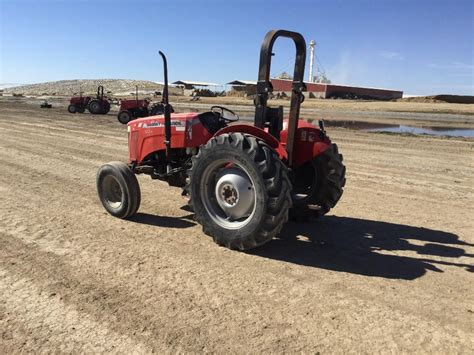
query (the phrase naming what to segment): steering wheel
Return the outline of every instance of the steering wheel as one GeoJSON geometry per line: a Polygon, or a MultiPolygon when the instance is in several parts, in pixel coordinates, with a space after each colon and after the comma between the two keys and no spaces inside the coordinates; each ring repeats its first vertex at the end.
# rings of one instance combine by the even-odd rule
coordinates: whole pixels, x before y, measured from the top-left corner
{"type": "Polygon", "coordinates": [[[226,122],[235,122],[239,120],[239,116],[234,112],[233,111],[222,106],[212,106],[210,111],[220,116],[218,117],[226,122]],[[230,114],[234,116],[234,118],[227,118],[224,116],[224,112],[226,111],[230,113],[230,114]]]}

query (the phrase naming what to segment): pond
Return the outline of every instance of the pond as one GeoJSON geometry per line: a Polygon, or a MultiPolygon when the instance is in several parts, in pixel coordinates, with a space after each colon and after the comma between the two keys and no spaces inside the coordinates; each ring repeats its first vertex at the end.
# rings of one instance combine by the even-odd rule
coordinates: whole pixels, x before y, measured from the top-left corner
{"type": "Polygon", "coordinates": [[[416,127],[404,125],[394,125],[394,126],[374,128],[366,130],[372,132],[381,132],[402,133],[418,135],[448,136],[451,137],[463,137],[474,138],[474,129],[449,128],[445,127],[416,127]]]}

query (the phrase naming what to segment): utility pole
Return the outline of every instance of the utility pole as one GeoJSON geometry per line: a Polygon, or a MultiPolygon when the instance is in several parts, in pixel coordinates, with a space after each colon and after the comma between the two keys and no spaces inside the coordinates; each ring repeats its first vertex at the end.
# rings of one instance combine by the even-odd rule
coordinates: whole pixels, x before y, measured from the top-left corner
{"type": "Polygon", "coordinates": [[[313,70],[314,64],[314,56],[315,44],[316,44],[314,40],[311,40],[309,45],[310,49],[310,58],[309,77],[309,82],[314,82],[313,70]]]}

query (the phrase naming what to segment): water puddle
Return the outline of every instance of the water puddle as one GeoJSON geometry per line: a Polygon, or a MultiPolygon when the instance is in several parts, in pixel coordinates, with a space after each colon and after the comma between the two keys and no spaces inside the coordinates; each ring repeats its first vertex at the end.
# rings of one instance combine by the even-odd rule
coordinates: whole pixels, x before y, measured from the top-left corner
{"type": "Polygon", "coordinates": [[[370,132],[383,132],[403,134],[423,135],[442,136],[455,137],[474,138],[474,129],[466,129],[455,127],[417,127],[405,125],[392,125],[388,124],[359,121],[337,121],[325,120],[326,127],[339,127],[357,130],[362,130],[370,132]]]}
{"type": "MultiPolygon", "coordinates": [[[[368,132],[382,132],[403,134],[422,135],[440,136],[455,137],[474,138],[474,129],[466,129],[458,127],[435,127],[431,126],[425,127],[418,127],[406,125],[396,125],[384,123],[378,123],[363,121],[341,120],[337,120],[325,119],[324,122],[326,127],[330,128],[333,127],[350,129],[355,130],[360,130],[368,132]]],[[[252,122],[255,117],[243,114],[245,115],[240,115],[240,120],[248,122],[252,122]]],[[[311,122],[317,127],[319,121],[315,120],[311,122]]],[[[304,114],[300,118],[305,119],[304,114]]]]}

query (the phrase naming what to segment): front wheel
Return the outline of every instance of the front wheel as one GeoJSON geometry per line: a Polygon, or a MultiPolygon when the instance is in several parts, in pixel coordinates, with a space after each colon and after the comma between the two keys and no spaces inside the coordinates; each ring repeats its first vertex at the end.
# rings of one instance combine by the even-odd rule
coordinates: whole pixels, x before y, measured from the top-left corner
{"type": "Polygon", "coordinates": [[[68,112],[73,114],[77,112],[76,106],[74,104],[70,104],[68,107],[68,112]]]}
{"type": "Polygon", "coordinates": [[[102,166],[99,170],[97,174],[96,182],[99,199],[106,210],[113,216],[124,219],[133,216],[137,211],[140,205],[141,195],[139,185],[135,175],[125,163],[119,162],[111,162],[102,166]]]}
{"type": "Polygon", "coordinates": [[[288,211],[291,205],[291,185],[287,173],[287,169],[273,149],[254,136],[239,133],[217,135],[200,148],[199,152],[193,159],[192,167],[188,174],[189,178],[187,188],[190,194],[190,204],[194,210],[197,221],[202,225],[204,233],[210,235],[216,243],[231,249],[248,250],[264,244],[280,233],[283,225],[288,219],[288,211]]]}
{"type": "Polygon", "coordinates": [[[128,111],[124,110],[119,112],[117,118],[120,123],[125,124],[126,124],[132,120],[132,114],[128,111]]]}

